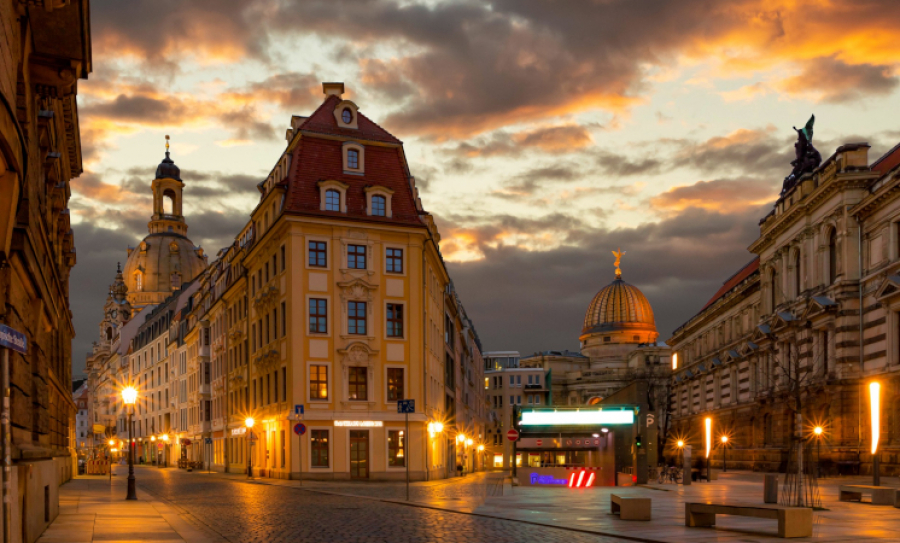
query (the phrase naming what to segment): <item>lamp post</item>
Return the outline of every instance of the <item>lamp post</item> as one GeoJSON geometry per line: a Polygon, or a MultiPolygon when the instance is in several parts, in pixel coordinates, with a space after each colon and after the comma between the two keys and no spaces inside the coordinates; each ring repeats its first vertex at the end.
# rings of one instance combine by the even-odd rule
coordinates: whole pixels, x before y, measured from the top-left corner
{"type": "Polygon", "coordinates": [[[430,440],[426,445],[425,457],[426,463],[426,480],[430,480],[430,467],[428,461],[428,451],[431,447],[431,439],[434,439],[435,435],[443,433],[443,424],[438,421],[434,421],[429,423],[427,427],[429,435],[430,440]]]}
{"type": "Polygon", "coordinates": [[[878,447],[880,435],[880,383],[876,382],[872,382],[869,386],[870,396],[871,424],[871,452],[873,459],[873,486],[880,486],[880,455],[878,452],[878,447]]]}
{"type": "Polygon", "coordinates": [[[163,442],[163,456],[162,467],[167,467],[168,453],[168,448],[170,438],[167,432],[161,435],[161,439],[163,442]]]}
{"type": "Polygon", "coordinates": [[[154,463],[155,466],[158,466],[158,452],[157,448],[156,443],[155,443],[157,439],[155,435],[152,435],[150,439],[151,441],[151,454],[153,455],[154,463]]]}
{"type": "Polygon", "coordinates": [[[710,459],[711,447],[712,421],[710,417],[705,417],[705,434],[706,452],[707,474],[707,482],[710,482],[711,474],[710,459]]]}
{"type": "Polygon", "coordinates": [[[253,438],[252,428],[255,422],[252,417],[248,417],[245,421],[245,425],[248,430],[248,479],[252,479],[252,436],[253,438]]]}
{"type": "Polygon", "coordinates": [[[720,437],[721,439],[723,454],[723,472],[727,473],[727,449],[728,437],[724,435],[720,437]]]}
{"type": "Polygon", "coordinates": [[[109,459],[109,471],[110,485],[111,483],[112,472],[113,460],[113,456],[117,449],[113,448],[116,442],[114,440],[110,439],[108,443],[110,452],[109,459]]]}
{"type": "Polygon", "coordinates": [[[820,447],[821,437],[824,429],[820,426],[816,426],[813,430],[813,432],[816,437],[816,467],[817,477],[821,477],[820,460],[820,447]]]}
{"type": "Polygon", "coordinates": [[[137,500],[134,473],[134,451],[135,445],[132,436],[132,420],[134,408],[138,393],[134,387],[130,386],[122,390],[122,396],[124,405],[129,406],[128,413],[129,454],[129,473],[127,481],[127,495],[126,500],[137,500]]]}
{"type": "MultiPolygon", "coordinates": [[[[457,434],[457,441],[463,449],[463,457],[465,457],[465,446],[466,436],[463,434],[457,434]]],[[[461,462],[456,464],[464,469],[458,470],[461,477],[464,472],[465,468],[465,464],[461,462]]]]}

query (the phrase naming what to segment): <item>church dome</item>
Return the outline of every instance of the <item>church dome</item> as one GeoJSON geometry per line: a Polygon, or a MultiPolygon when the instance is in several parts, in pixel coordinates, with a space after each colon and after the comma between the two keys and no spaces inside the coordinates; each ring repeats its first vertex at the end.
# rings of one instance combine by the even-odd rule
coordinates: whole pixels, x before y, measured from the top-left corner
{"type": "Polygon", "coordinates": [[[130,248],[123,274],[128,290],[128,298],[132,305],[139,309],[147,305],[158,304],[173,292],[205,270],[208,262],[201,248],[196,248],[189,239],[177,233],[155,233],[145,237],[136,248],[130,248]]]}
{"type": "Polygon", "coordinates": [[[166,156],[159,165],[156,171],[156,179],[171,178],[182,182],[180,175],[180,170],[169,156],[169,151],[166,151],[166,156]]]}
{"type": "Polygon", "coordinates": [[[642,329],[651,328],[656,331],[655,322],[652,308],[648,300],[638,288],[618,278],[602,289],[595,295],[588,308],[585,318],[582,334],[588,334],[598,332],[607,332],[630,329],[642,329]]]}

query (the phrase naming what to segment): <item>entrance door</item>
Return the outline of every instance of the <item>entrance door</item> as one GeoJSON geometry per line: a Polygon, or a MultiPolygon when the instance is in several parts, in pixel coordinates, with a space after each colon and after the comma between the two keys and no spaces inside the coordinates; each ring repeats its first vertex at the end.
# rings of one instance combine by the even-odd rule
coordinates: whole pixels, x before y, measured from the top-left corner
{"type": "Polygon", "coordinates": [[[367,479],[369,475],[369,432],[366,430],[350,430],[350,475],[351,479],[367,479]]]}

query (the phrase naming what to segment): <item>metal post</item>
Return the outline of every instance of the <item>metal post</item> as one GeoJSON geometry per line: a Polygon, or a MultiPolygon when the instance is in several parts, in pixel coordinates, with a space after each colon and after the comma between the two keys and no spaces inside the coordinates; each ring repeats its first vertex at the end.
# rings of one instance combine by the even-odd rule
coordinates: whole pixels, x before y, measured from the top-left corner
{"type": "Polygon", "coordinates": [[[302,486],[302,480],[303,482],[302,473],[302,435],[298,434],[298,448],[299,462],[300,464],[298,468],[299,472],[299,486],[302,486]]]}
{"type": "MultiPolygon", "coordinates": [[[[711,458],[707,456],[706,460],[707,474],[706,482],[709,483],[711,479],[711,458]]],[[[710,453],[710,457],[711,455],[713,453],[710,453]]]]}
{"type": "Polygon", "coordinates": [[[727,444],[723,444],[723,473],[727,473],[727,444]]]}
{"type": "Polygon", "coordinates": [[[406,466],[406,497],[407,501],[410,501],[409,493],[410,471],[409,473],[410,465],[410,460],[408,452],[409,447],[406,446],[409,441],[409,415],[408,410],[405,415],[406,423],[406,432],[403,445],[404,445],[404,458],[406,466]]]}
{"type": "Polygon", "coordinates": [[[873,456],[873,486],[880,486],[880,451],[877,451],[873,456]]]}
{"type": "Polygon", "coordinates": [[[0,412],[0,423],[2,436],[2,481],[3,542],[12,543],[11,496],[11,460],[10,399],[9,354],[8,348],[0,348],[0,358],[2,358],[2,412],[0,412]]]}
{"type": "Polygon", "coordinates": [[[248,430],[248,460],[247,469],[248,479],[252,479],[252,459],[251,461],[252,455],[252,430],[248,430]]]}
{"type": "Polygon", "coordinates": [[[135,445],[132,434],[132,426],[133,424],[132,420],[134,407],[132,405],[132,410],[128,413],[129,436],[129,473],[127,481],[127,495],[126,500],[137,500],[134,473],[134,451],[135,445]]]}
{"type": "Polygon", "coordinates": [[[816,443],[817,443],[816,452],[816,457],[817,463],[816,461],[817,471],[817,476],[821,478],[822,474],[820,464],[820,449],[821,437],[818,437],[816,443]]]}

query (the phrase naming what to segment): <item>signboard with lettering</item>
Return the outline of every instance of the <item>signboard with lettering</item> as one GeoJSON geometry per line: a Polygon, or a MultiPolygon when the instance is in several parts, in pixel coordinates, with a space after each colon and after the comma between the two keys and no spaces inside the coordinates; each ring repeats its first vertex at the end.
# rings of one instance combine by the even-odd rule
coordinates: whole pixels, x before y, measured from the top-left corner
{"type": "Polygon", "coordinates": [[[22,354],[27,354],[27,338],[25,334],[0,323],[0,347],[6,347],[22,354]]]}
{"type": "Polygon", "coordinates": [[[524,437],[518,440],[517,447],[520,449],[530,449],[534,448],[551,449],[596,449],[600,447],[603,442],[603,438],[569,438],[565,437],[559,438],[528,438],[524,437]]]}

